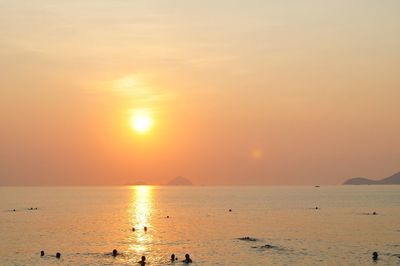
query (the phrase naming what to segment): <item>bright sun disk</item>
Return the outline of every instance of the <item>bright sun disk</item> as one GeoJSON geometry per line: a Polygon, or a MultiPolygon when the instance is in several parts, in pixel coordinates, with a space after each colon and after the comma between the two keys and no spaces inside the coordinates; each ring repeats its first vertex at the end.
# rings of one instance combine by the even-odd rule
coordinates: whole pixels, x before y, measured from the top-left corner
{"type": "Polygon", "coordinates": [[[139,133],[145,133],[149,131],[152,126],[153,123],[151,118],[149,114],[147,113],[136,113],[138,114],[134,114],[131,120],[131,125],[134,131],[138,132],[139,133]]]}

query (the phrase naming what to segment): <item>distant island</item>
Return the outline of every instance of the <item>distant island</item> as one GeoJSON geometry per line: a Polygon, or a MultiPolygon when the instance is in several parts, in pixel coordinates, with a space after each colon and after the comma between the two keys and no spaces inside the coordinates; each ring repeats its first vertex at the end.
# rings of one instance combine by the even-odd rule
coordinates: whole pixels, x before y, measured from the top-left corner
{"type": "Polygon", "coordinates": [[[173,186],[190,186],[194,184],[188,179],[180,176],[177,177],[168,182],[166,185],[173,186]]]}
{"type": "Polygon", "coordinates": [[[372,180],[367,178],[361,177],[352,178],[347,180],[342,184],[345,185],[400,185],[400,172],[397,173],[391,176],[378,180],[372,180]]]}

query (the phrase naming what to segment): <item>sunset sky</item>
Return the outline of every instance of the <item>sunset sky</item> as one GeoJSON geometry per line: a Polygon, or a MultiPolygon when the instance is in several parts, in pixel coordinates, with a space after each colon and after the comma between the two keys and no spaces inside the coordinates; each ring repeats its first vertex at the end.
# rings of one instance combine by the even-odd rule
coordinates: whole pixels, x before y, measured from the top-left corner
{"type": "Polygon", "coordinates": [[[162,0],[154,1],[93,0],[45,1],[0,0],[0,185],[120,185],[141,180],[150,184],[162,184],[177,176],[185,176],[198,185],[228,185],[251,184],[280,185],[314,185],[339,184],[349,177],[361,176],[382,178],[400,170],[400,0],[277,1],[256,0],[244,1],[227,0],[215,1],[162,0]]]}

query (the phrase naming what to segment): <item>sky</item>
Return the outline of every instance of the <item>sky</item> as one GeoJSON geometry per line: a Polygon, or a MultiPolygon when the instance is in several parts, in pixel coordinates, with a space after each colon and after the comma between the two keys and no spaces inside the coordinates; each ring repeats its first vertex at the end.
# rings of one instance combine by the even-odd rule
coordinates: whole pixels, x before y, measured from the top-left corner
{"type": "Polygon", "coordinates": [[[163,0],[64,0],[0,1],[0,185],[124,185],[141,181],[151,184],[164,184],[176,176],[184,176],[197,185],[335,185],[351,177],[383,178],[400,170],[400,1],[349,0],[327,1],[252,0],[246,1],[224,0],[215,1],[163,0]],[[139,132],[131,126],[137,113],[145,113],[151,124],[146,132],[139,132]]]}

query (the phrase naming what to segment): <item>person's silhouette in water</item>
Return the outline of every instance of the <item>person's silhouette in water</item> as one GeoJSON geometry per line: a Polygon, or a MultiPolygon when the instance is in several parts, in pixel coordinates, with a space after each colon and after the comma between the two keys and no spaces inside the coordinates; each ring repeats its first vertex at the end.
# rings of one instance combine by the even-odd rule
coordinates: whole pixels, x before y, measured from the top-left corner
{"type": "Polygon", "coordinates": [[[185,256],[185,260],[184,260],[181,262],[188,263],[192,263],[192,259],[191,259],[189,254],[186,254],[185,256]]]}
{"type": "Polygon", "coordinates": [[[171,254],[171,262],[175,262],[177,260],[179,259],[174,255],[176,254],[171,254]]]}
{"type": "Polygon", "coordinates": [[[146,264],[145,259],[146,261],[146,257],[144,256],[142,256],[140,261],[138,263],[142,266],[144,266],[146,264]]]}
{"type": "Polygon", "coordinates": [[[118,251],[115,249],[113,249],[112,254],[113,257],[116,257],[118,255],[118,251]]]}

